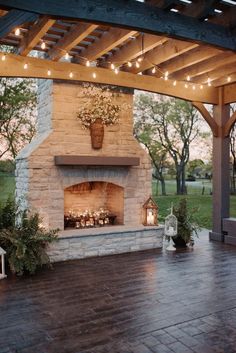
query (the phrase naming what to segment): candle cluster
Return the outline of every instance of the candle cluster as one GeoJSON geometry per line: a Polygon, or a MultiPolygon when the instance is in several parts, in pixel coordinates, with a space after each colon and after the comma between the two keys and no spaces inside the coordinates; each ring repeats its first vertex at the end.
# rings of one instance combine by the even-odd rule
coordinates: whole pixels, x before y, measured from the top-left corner
{"type": "Polygon", "coordinates": [[[69,212],[65,214],[64,219],[64,224],[65,228],[66,228],[70,227],[79,229],[80,228],[99,227],[109,225],[113,225],[115,220],[116,216],[112,214],[109,210],[101,208],[99,210],[93,211],[89,210],[81,211],[69,210],[69,212]]]}

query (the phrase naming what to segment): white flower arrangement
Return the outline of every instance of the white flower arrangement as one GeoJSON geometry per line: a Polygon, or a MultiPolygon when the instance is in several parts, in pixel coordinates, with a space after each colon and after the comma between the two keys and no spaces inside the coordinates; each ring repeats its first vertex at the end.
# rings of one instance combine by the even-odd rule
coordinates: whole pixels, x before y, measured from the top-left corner
{"type": "Polygon", "coordinates": [[[86,101],[82,108],[77,112],[77,117],[81,122],[84,129],[89,129],[92,123],[96,121],[97,119],[101,119],[102,123],[107,126],[116,124],[119,120],[119,113],[122,108],[118,105],[113,103],[113,99],[114,95],[108,88],[101,88],[94,86],[88,86],[83,89],[82,96],[86,97],[86,101]]]}

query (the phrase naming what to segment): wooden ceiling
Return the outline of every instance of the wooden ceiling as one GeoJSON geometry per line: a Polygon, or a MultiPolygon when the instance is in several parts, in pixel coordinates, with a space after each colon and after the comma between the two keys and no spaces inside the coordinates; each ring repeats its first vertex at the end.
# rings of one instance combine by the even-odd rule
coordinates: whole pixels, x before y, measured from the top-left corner
{"type": "MultiPolygon", "coordinates": [[[[136,6],[145,6],[155,20],[159,20],[158,16],[170,16],[177,21],[179,32],[153,34],[151,30],[141,31],[137,22],[137,28],[128,28],[122,24],[120,28],[107,23],[105,16],[101,21],[82,21],[75,18],[59,17],[51,14],[45,10],[36,14],[27,10],[23,12],[17,7],[17,3],[24,3],[24,1],[0,1],[0,43],[4,52],[9,47],[13,48],[14,53],[23,57],[36,55],[35,51],[40,53],[40,57],[48,61],[66,61],[80,65],[104,68],[111,71],[117,70],[138,75],[158,77],[171,82],[176,85],[180,82],[186,86],[190,82],[197,85],[219,87],[236,82],[236,1],[220,0],[148,0],[144,3],[136,6]],[[195,33],[191,34],[191,27],[183,40],[184,35],[181,34],[181,23],[181,19],[186,32],[186,24],[191,23],[194,29],[197,24],[202,31],[201,36],[202,40],[195,39],[195,33]],[[222,32],[226,38],[219,39],[222,32]],[[212,29],[212,37],[208,36],[212,29]],[[22,15],[26,17],[19,20],[22,15]]],[[[137,3],[133,0],[125,0],[129,4],[137,3]]]]}

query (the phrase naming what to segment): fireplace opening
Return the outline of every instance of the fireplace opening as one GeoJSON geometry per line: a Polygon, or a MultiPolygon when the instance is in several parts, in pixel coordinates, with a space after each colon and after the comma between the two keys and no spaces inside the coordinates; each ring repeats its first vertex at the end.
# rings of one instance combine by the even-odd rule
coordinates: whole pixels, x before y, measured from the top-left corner
{"type": "Polygon", "coordinates": [[[67,187],[64,191],[64,229],[73,228],[78,228],[78,229],[108,226],[115,225],[122,225],[124,222],[124,188],[112,183],[96,181],[86,182],[67,187]]]}

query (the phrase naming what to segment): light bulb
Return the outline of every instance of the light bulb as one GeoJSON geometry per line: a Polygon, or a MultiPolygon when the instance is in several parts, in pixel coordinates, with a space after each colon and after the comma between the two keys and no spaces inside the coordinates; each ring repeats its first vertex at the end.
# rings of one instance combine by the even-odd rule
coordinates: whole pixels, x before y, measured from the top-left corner
{"type": "Polygon", "coordinates": [[[126,63],[128,64],[128,67],[132,67],[132,63],[130,62],[126,63]]]}
{"type": "Polygon", "coordinates": [[[111,69],[114,70],[115,69],[115,65],[112,63],[111,65],[111,69]]]}
{"type": "Polygon", "coordinates": [[[1,61],[5,61],[6,60],[6,56],[7,55],[3,54],[1,59],[3,60],[1,61]]]}
{"type": "Polygon", "coordinates": [[[227,82],[231,82],[231,77],[229,75],[227,78],[227,82]]]}
{"type": "Polygon", "coordinates": [[[69,59],[69,55],[68,52],[66,52],[65,57],[66,61],[67,60],[69,59]]]}
{"type": "Polygon", "coordinates": [[[119,73],[119,69],[117,68],[114,70],[115,74],[118,74],[119,73]]]}
{"type": "Polygon", "coordinates": [[[90,67],[90,61],[88,59],[86,62],[86,66],[89,67],[90,67]]]}
{"type": "Polygon", "coordinates": [[[28,64],[26,62],[23,67],[25,68],[23,69],[28,69],[28,64]]]}
{"type": "Polygon", "coordinates": [[[94,79],[98,76],[96,74],[95,71],[92,75],[94,79]]]}
{"type": "Polygon", "coordinates": [[[196,89],[195,85],[193,85],[192,88],[194,91],[196,89]]]}
{"type": "Polygon", "coordinates": [[[164,80],[168,80],[168,76],[165,75],[164,78],[164,80]]]}
{"type": "Polygon", "coordinates": [[[156,69],[157,68],[153,67],[152,72],[154,75],[156,73],[156,69]]]}
{"type": "Polygon", "coordinates": [[[200,89],[203,89],[203,85],[200,85],[200,89]]]}
{"type": "Polygon", "coordinates": [[[190,81],[190,76],[188,74],[187,79],[187,81],[190,81]]]}
{"type": "Polygon", "coordinates": [[[186,88],[188,88],[188,84],[186,82],[184,86],[186,88]]]}
{"type": "Polygon", "coordinates": [[[137,59],[139,63],[140,62],[143,60],[143,59],[144,58],[140,57],[137,59]]]}
{"type": "Polygon", "coordinates": [[[20,35],[20,28],[16,28],[15,31],[15,35],[18,36],[20,35]]]}
{"type": "Polygon", "coordinates": [[[73,78],[73,74],[74,73],[70,72],[69,77],[72,78],[73,78]]]}
{"type": "Polygon", "coordinates": [[[176,86],[177,84],[176,79],[173,83],[173,86],[176,86]]]}
{"type": "Polygon", "coordinates": [[[136,68],[140,68],[140,65],[138,61],[136,61],[135,66],[136,64],[136,68]]]}
{"type": "Polygon", "coordinates": [[[48,70],[47,73],[48,76],[51,76],[51,70],[48,70]]]}
{"type": "Polygon", "coordinates": [[[169,73],[167,70],[165,73],[165,77],[167,77],[168,79],[169,73]]]}
{"type": "Polygon", "coordinates": [[[46,48],[46,45],[44,41],[41,43],[41,49],[45,50],[44,49],[46,48]]]}

